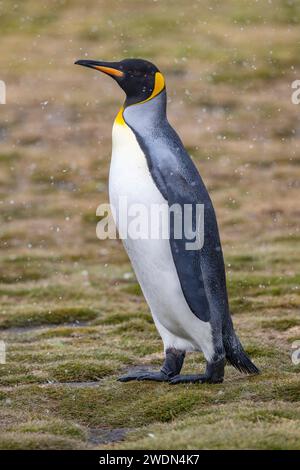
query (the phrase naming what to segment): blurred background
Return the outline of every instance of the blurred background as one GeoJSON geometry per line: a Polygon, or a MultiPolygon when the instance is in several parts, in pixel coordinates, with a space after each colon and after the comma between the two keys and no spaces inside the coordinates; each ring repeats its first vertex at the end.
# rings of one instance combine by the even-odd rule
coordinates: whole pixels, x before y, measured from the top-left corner
{"type": "MultiPolygon", "coordinates": [[[[96,1],[58,0],[21,2],[4,0],[0,2],[1,57],[0,77],[7,85],[7,104],[0,106],[0,293],[1,299],[0,336],[7,346],[7,365],[1,365],[0,394],[2,429],[0,448],[114,448],[300,448],[299,402],[299,367],[291,361],[292,345],[300,338],[299,295],[299,265],[300,105],[291,104],[292,82],[300,77],[300,2],[294,0],[244,1],[232,0],[96,1]],[[120,241],[101,241],[96,238],[96,206],[108,201],[107,182],[111,148],[111,126],[124,98],[122,92],[110,77],[72,65],[78,59],[118,60],[128,57],[145,58],[157,64],[167,81],[169,120],[179,133],[209,189],[217,213],[225,257],[231,308],[236,328],[247,349],[264,374],[248,380],[228,367],[225,385],[169,388],[166,384],[137,383],[119,384],[114,379],[131,366],[159,367],[163,348],[120,241]]],[[[200,355],[189,356],[185,368],[197,372],[203,365],[200,355]]]]}

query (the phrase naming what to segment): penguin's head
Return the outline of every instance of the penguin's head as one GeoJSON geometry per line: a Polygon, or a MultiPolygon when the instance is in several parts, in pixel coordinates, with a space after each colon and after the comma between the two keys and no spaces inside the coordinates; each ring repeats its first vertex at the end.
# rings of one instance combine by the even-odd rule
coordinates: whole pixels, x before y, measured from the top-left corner
{"type": "Polygon", "coordinates": [[[165,84],[163,76],[155,65],[148,61],[140,59],[125,59],[119,62],[107,62],[91,60],[79,60],[74,63],[77,64],[98,70],[112,77],[126,93],[125,107],[145,101],[149,100],[164,90],[165,84]]]}

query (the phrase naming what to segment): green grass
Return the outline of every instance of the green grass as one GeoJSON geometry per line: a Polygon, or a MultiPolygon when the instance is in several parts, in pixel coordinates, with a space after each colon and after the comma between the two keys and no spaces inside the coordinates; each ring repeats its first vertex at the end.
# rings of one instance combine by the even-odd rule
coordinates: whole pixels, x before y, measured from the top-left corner
{"type": "Polygon", "coordinates": [[[298,317],[294,317],[296,318],[292,318],[276,319],[278,318],[266,320],[262,322],[262,327],[267,329],[269,328],[274,329],[278,331],[285,331],[296,326],[300,326],[300,318],[298,317]]]}
{"type": "Polygon", "coordinates": [[[97,381],[110,374],[115,370],[111,366],[103,361],[95,362],[89,362],[82,360],[81,361],[65,362],[58,364],[60,365],[51,366],[48,371],[49,377],[56,381],[63,382],[80,382],[97,381]]]}
{"type": "Polygon", "coordinates": [[[277,408],[266,409],[259,405],[250,411],[245,402],[241,402],[238,406],[232,405],[225,408],[221,406],[211,406],[209,413],[204,413],[200,416],[192,416],[179,420],[175,420],[170,427],[163,424],[154,426],[149,434],[145,428],[141,433],[131,434],[130,439],[127,443],[119,446],[124,449],[129,449],[133,447],[137,449],[165,449],[176,449],[185,446],[189,441],[189,448],[220,449],[243,449],[247,448],[264,449],[298,449],[299,430],[294,424],[292,414],[284,413],[281,417],[275,415],[277,408]],[[286,436],[288,443],[283,443],[286,436]],[[216,422],[215,415],[219,416],[216,422]]]}
{"type": "Polygon", "coordinates": [[[35,307],[23,309],[17,312],[9,314],[3,314],[0,323],[0,328],[21,327],[27,327],[51,324],[55,325],[58,324],[70,322],[76,322],[92,320],[97,317],[97,312],[91,309],[84,307],[69,307],[65,306],[60,308],[54,307],[45,308],[44,310],[39,310],[35,307]]]}
{"type": "MultiPolygon", "coordinates": [[[[299,449],[299,365],[292,364],[292,344],[300,339],[299,306],[299,186],[296,173],[300,163],[298,126],[299,108],[290,103],[290,83],[300,77],[299,42],[299,3],[286,0],[273,0],[270,6],[263,2],[205,0],[184,5],[180,0],[160,2],[102,2],[90,1],[88,15],[78,1],[14,2],[6,0],[0,4],[2,77],[8,85],[8,103],[2,110],[0,166],[0,339],[6,342],[6,364],[0,364],[0,449],[193,449],[299,449]],[[174,387],[160,383],[119,383],[117,377],[134,367],[159,369],[163,360],[163,346],[120,240],[98,240],[95,233],[97,205],[108,200],[107,181],[111,148],[111,126],[125,96],[109,78],[74,66],[73,60],[86,57],[113,61],[132,56],[154,60],[166,78],[169,101],[169,120],[179,133],[207,185],[217,213],[225,259],[229,297],[234,324],[244,347],[261,370],[261,376],[245,377],[228,365],[223,385],[182,385],[174,387]],[[92,436],[107,436],[100,444],[92,436]]],[[[197,373],[206,367],[201,353],[187,354],[183,372],[197,373]]]]}

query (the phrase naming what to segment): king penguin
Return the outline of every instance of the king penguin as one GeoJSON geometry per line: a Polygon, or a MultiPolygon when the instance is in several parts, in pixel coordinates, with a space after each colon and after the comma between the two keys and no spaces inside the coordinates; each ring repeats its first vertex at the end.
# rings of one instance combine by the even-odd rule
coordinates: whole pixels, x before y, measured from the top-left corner
{"type": "MultiPolygon", "coordinates": [[[[223,381],[226,360],[242,373],[255,374],[260,372],[246,354],[235,332],[229,309],[223,256],[215,212],[208,192],[192,160],[185,149],[181,140],[169,123],[166,114],[167,96],[164,76],[153,63],[141,59],[126,59],[119,62],[109,62],[89,60],[80,60],[74,63],[100,71],[112,77],[126,93],[126,99],[115,119],[112,134],[112,156],[109,177],[109,188],[110,204],[117,209],[121,197],[126,197],[128,204],[142,204],[148,208],[155,204],[166,204],[169,209],[175,204],[183,209],[186,204],[195,209],[199,203],[204,209],[204,238],[200,249],[186,249],[190,238],[184,233],[178,238],[170,226],[169,237],[139,239],[128,236],[123,242],[144,295],[152,314],[153,319],[164,345],[164,362],[160,371],[131,371],[118,379],[123,382],[138,380],[166,381],[172,384],[185,383],[219,383],[223,381]],[[180,375],[186,352],[202,351],[206,361],[205,373],[180,375]]],[[[196,213],[193,209],[192,222],[194,228],[196,213]]],[[[116,218],[117,228],[120,221],[116,218]]]]}

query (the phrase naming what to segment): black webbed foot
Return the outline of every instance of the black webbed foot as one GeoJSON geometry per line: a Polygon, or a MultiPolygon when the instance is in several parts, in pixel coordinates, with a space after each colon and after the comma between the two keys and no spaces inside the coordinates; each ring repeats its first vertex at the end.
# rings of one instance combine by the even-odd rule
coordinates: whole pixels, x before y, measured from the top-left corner
{"type": "Polygon", "coordinates": [[[137,379],[139,381],[154,381],[163,382],[167,382],[171,379],[166,374],[161,371],[156,372],[152,371],[154,372],[148,371],[150,372],[146,372],[137,379]]]}
{"type": "Polygon", "coordinates": [[[171,378],[169,382],[172,385],[183,383],[208,383],[213,384],[222,383],[224,378],[225,359],[222,358],[216,361],[207,363],[206,370],[204,374],[185,375],[177,375],[171,378]]]}
{"type": "Polygon", "coordinates": [[[168,381],[170,380],[168,376],[164,373],[160,371],[159,372],[143,371],[138,371],[130,373],[129,373],[125,375],[118,378],[117,380],[121,382],[126,382],[134,380],[141,381],[156,381],[161,382],[168,381]]]}
{"type": "Polygon", "coordinates": [[[213,380],[205,374],[192,374],[188,375],[178,375],[170,379],[169,383],[172,385],[183,383],[202,383],[200,384],[207,383],[221,383],[223,382],[223,378],[219,378],[218,380],[213,380]]]}
{"type": "Polygon", "coordinates": [[[170,378],[175,376],[179,374],[181,370],[185,356],[185,352],[171,348],[166,350],[165,358],[164,363],[161,370],[156,372],[152,371],[142,370],[129,372],[129,373],[125,375],[118,378],[118,381],[122,382],[126,382],[134,380],[143,381],[147,380],[152,381],[165,382],[165,381],[169,382],[170,378]]]}

